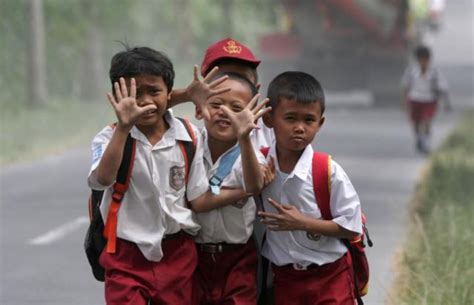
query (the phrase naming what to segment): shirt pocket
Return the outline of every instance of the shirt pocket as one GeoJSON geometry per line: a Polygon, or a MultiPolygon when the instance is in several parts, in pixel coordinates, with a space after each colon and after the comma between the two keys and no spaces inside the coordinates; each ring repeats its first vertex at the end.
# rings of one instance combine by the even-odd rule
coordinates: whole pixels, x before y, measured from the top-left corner
{"type": "MultiPolygon", "coordinates": [[[[290,231],[290,235],[294,242],[301,247],[306,249],[313,250],[319,250],[327,241],[328,237],[322,235],[300,230],[296,230],[294,231],[290,231]]],[[[321,213],[318,211],[299,211],[306,216],[317,219],[321,219],[321,213]]]]}

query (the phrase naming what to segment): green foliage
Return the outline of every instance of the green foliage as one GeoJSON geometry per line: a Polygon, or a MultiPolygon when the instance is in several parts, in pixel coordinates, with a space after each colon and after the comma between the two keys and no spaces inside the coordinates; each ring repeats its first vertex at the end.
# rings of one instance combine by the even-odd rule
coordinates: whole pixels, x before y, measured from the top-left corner
{"type": "Polygon", "coordinates": [[[403,252],[401,266],[402,270],[397,280],[399,286],[395,294],[394,304],[474,304],[474,291],[472,285],[474,278],[474,217],[474,139],[471,134],[474,127],[474,112],[469,112],[463,122],[449,137],[441,148],[433,157],[426,177],[418,190],[415,202],[414,223],[409,234],[409,239],[403,252]]]}
{"type": "MultiPolygon", "coordinates": [[[[54,96],[80,96],[85,76],[84,68],[91,64],[85,56],[86,49],[92,47],[87,34],[91,27],[101,35],[103,71],[107,71],[109,58],[123,47],[117,41],[127,42],[131,45],[147,45],[166,52],[174,62],[176,66],[200,63],[204,51],[209,44],[230,34],[255,48],[258,34],[277,28],[277,7],[274,1],[268,0],[250,1],[252,0],[228,1],[231,11],[227,14],[223,11],[226,7],[224,1],[210,0],[187,1],[179,0],[140,1],[126,0],[67,0],[43,0],[46,32],[48,91],[54,96]]],[[[13,97],[22,102],[26,100],[28,35],[29,27],[29,2],[25,0],[2,0],[0,28],[2,43],[0,50],[2,71],[8,71],[8,74],[0,79],[0,99],[8,99],[13,97]]],[[[108,77],[104,74],[104,85],[108,77]]]]}

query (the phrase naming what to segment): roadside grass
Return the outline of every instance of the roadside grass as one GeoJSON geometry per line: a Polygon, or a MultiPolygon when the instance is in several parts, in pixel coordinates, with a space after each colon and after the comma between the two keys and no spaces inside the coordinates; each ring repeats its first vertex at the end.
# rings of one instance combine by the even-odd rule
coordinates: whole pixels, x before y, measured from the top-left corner
{"type": "Polygon", "coordinates": [[[415,305],[432,304],[454,305],[469,304],[474,304],[474,135],[474,112],[470,111],[466,115],[461,123],[446,140],[440,149],[434,153],[426,170],[426,175],[418,187],[412,205],[412,222],[406,241],[398,259],[395,283],[388,300],[390,304],[411,304],[415,305]]]}
{"type": "Polygon", "coordinates": [[[8,104],[2,101],[1,129],[0,138],[0,166],[13,162],[34,159],[47,154],[60,152],[79,144],[88,143],[97,132],[108,123],[114,121],[114,115],[112,110],[105,100],[98,102],[88,102],[70,99],[52,99],[45,106],[34,108],[28,108],[23,105],[8,104]]]}

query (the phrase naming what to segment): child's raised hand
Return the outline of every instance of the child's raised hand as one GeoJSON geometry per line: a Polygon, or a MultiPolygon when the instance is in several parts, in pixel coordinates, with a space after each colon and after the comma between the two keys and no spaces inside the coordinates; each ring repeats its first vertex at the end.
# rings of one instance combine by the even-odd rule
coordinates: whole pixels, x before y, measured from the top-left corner
{"type": "Polygon", "coordinates": [[[271,107],[266,107],[268,102],[268,98],[258,105],[257,104],[258,99],[261,94],[256,94],[248,104],[242,111],[238,112],[233,111],[225,105],[220,106],[221,109],[229,119],[231,122],[232,127],[236,133],[239,139],[243,137],[248,136],[252,130],[258,127],[256,121],[266,113],[271,110],[271,107]]]}
{"type": "Polygon", "coordinates": [[[153,110],[157,108],[154,104],[147,105],[142,107],[138,106],[136,99],[136,82],[134,78],[131,78],[130,91],[130,95],[128,92],[127,86],[124,78],[120,78],[119,81],[121,83],[115,82],[114,85],[115,96],[111,93],[107,93],[108,99],[116,114],[118,121],[118,126],[127,129],[131,129],[138,119],[142,115],[148,111],[153,110]]]}
{"type": "Polygon", "coordinates": [[[196,64],[194,67],[194,75],[193,80],[190,85],[186,88],[186,92],[189,99],[199,108],[200,108],[204,119],[210,119],[210,115],[208,110],[205,104],[207,100],[211,97],[216,95],[221,94],[230,90],[230,88],[226,88],[214,89],[226,80],[229,77],[225,75],[211,82],[211,81],[218,72],[218,67],[214,67],[207,75],[205,78],[201,79],[199,77],[198,67],[196,64]]]}
{"type": "Polygon", "coordinates": [[[281,204],[270,198],[268,200],[271,205],[276,209],[278,213],[263,212],[263,211],[258,212],[258,216],[262,217],[262,222],[266,225],[269,230],[276,231],[303,230],[305,230],[304,224],[306,216],[301,213],[295,206],[281,204]]]}

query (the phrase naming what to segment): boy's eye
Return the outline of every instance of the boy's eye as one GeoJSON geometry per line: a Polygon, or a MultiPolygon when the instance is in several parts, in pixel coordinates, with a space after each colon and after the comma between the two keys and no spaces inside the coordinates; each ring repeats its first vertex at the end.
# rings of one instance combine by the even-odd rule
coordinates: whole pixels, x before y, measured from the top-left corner
{"type": "Polygon", "coordinates": [[[150,92],[151,95],[158,95],[160,92],[160,90],[158,89],[151,89],[150,92]]]}
{"type": "Polygon", "coordinates": [[[293,117],[284,117],[284,120],[289,121],[293,121],[296,119],[293,117]]]}
{"type": "Polygon", "coordinates": [[[210,102],[210,107],[214,109],[219,109],[221,105],[221,103],[216,102],[212,102],[211,104],[210,102]]]}
{"type": "Polygon", "coordinates": [[[244,109],[242,107],[238,106],[232,106],[232,111],[236,112],[240,112],[244,109]]]}
{"type": "Polygon", "coordinates": [[[308,123],[312,123],[316,121],[314,118],[310,117],[308,118],[307,118],[304,120],[308,123]]]}

